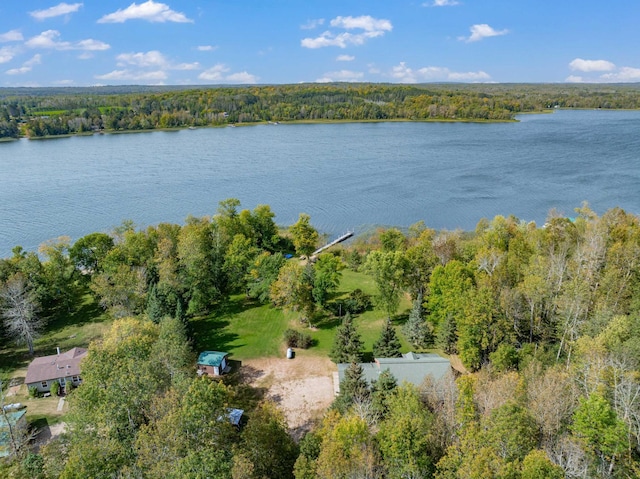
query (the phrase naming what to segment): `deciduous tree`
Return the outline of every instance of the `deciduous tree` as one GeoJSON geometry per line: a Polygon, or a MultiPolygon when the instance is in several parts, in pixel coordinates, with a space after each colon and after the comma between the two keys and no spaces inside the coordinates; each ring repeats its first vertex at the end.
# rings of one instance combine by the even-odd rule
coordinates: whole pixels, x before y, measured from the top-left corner
{"type": "Polygon", "coordinates": [[[0,290],[0,310],[4,319],[4,326],[9,335],[14,338],[17,342],[26,344],[32,356],[34,353],[34,342],[43,327],[43,322],[37,315],[39,307],[32,293],[27,288],[26,282],[22,274],[18,273],[12,277],[4,284],[0,290]]]}

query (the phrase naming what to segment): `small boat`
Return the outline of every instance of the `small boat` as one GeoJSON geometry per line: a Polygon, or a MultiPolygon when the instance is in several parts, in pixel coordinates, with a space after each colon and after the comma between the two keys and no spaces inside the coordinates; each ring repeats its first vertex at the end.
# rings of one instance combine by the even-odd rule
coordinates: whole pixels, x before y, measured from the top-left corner
{"type": "Polygon", "coordinates": [[[193,126],[189,126],[188,129],[190,130],[194,130],[197,128],[193,126]]]}

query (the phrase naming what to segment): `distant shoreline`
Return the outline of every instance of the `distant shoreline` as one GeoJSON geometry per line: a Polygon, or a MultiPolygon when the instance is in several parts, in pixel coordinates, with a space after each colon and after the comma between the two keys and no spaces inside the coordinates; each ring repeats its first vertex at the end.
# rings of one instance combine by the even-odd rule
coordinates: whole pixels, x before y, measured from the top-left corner
{"type": "MultiPolygon", "coordinates": [[[[176,132],[191,129],[224,128],[232,127],[273,126],[299,124],[342,124],[365,123],[459,123],[473,123],[484,124],[507,123],[519,123],[517,119],[504,120],[490,119],[492,120],[476,119],[410,119],[398,118],[394,119],[336,120],[326,120],[322,119],[314,120],[278,120],[277,123],[264,121],[258,122],[233,123],[218,125],[186,126],[182,127],[162,128],[131,130],[105,130],[97,132],[86,132],[70,133],[59,135],[33,136],[22,136],[18,138],[1,138],[0,142],[7,142],[16,141],[21,139],[36,140],[45,140],[83,136],[147,133],[156,132],[176,132]]],[[[542,112],[527,112],[527,114],[537,114],[552,113],[552,111],[546,111],[542,112]]]]}

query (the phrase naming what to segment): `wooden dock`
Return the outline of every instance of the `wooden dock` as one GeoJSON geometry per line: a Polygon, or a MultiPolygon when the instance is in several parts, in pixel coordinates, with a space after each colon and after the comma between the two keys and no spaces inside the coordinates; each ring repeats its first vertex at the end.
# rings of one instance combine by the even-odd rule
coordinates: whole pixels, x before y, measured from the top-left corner
{"type": "Polygon", "coordinates": [[[354,235],[354,231],[349,231],[347,232],[336,239],[318,249],[312,253],[312,257],[317,255],[329,248],[337,244],[346,240],[354,235]]]}

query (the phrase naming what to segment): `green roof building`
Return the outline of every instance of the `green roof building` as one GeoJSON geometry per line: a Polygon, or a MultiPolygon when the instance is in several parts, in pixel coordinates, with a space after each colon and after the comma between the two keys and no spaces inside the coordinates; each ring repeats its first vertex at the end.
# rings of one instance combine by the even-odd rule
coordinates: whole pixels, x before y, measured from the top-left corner
{"type": "Polygon", "coordinates": [[[0,410],[0,457],[4,457],[8,456],[12,453],[11,432],[15,438],[24,437],[24,434],[27,429],[26,412],[26,408],[18,410],[5,410],[3,414],[0,410]]]}
{"type": "MultiPolygon", "coordinates": [[[[451,371],[451,364],[449,359],[440,356],[436,354],[420,354],[409,352],[398,358],[377,358],[371,363],[361,363],[364,378],[369,384],[378,379],[380,375],[383,371],[388,370],[395,378],[398,384],[405,382],[413,384],[417,386],[421,385],[425,378],[430,375],[436,380],[440,379],[447,373],[451,371]]],[[[340,383],[344,378],[345,372],[349,365],[348,363],[342,363],[338,365],[338,374],[340,383]]]]}
{"type": "Polygon", "coordinates": [[[219,376],[230,371],[230,367],[228,363],[228,357],[229,353],[216,351],[205,351],[201,353],[200,352],[197,363],[198,373],[200,375],[206,374],[212,377],[215,376],[219,376]]]}

